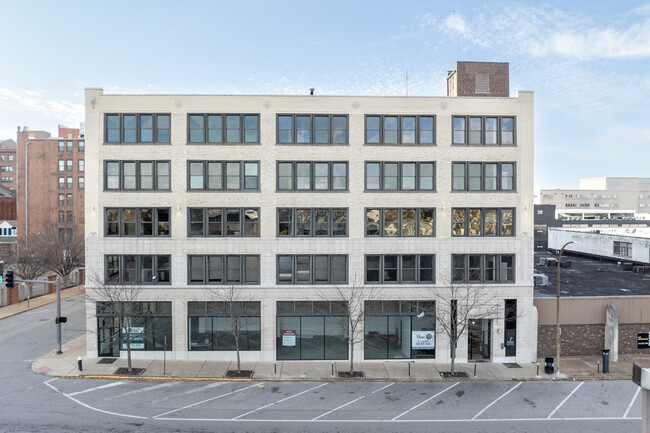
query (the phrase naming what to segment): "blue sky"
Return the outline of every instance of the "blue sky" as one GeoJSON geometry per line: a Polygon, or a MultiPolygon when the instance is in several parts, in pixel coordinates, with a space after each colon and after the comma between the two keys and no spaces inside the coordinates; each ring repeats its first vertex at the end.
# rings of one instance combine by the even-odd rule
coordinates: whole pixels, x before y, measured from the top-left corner
{"type": "Polygon", "coordinates": [[[609,176],[650,176],[650,3],[598,1],[549,2],[381,1],[248,1],[244,2],[190,1],[124,1],[96,2],[5,0],[1,1],[0,56],[0,139],[15,138],[17,125],[56,132],[58,123],[74,127],[83,121],[83,92],[85,87],[101,87],[108,93],[304,94],[313,86],[318,94],[355,95],[404,95],[407,68],[409,96],[444,96],[446,70],[454,69],[456,60],[509,61],[512,97],[518,89],[535,91],[535,188],[577,188],[578,178],[609,176]]]}

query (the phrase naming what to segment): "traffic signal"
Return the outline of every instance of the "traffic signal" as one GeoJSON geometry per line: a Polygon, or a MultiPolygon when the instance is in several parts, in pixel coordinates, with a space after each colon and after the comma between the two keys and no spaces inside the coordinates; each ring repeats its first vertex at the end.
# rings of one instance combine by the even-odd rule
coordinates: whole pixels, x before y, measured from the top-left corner
{"type": "Polygon", "coordinates": [[[14,286],[14,271],[7,270],[9,271],[6,272],[5,279],[6,279],[5,284],[7,288],[13,288],[14,286]]]}

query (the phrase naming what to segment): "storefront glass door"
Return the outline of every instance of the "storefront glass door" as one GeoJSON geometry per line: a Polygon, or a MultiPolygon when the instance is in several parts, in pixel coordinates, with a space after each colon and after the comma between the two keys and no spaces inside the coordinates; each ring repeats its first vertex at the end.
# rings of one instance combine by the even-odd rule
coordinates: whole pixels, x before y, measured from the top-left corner
{"type": "Polygon", "coordinates": [[[470,319],[468,326],[468,359],[472,361],[489,361],[491,353],[491,319],[470,319]]]}

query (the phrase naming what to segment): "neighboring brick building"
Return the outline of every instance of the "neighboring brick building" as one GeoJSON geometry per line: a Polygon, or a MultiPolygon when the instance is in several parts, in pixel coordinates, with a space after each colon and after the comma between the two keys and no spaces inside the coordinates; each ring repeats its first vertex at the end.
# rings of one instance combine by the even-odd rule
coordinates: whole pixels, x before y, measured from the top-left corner
{"type": "Polygon", "coordinates": [[[8,256],[15,251],[16,243],[16,197],[13,191],[0,186],[0,260],[8,256]]]}
{"type": "Polygon", "coordinates": [[[18,240],[21,242],[55,227],[60,238],[73,236],[82,241],[84,230],[84,179],[85,164],[84,152],[85,140],[80,135],[80,129],[59,127],[59,138],[53,138],[49,132],[41,131],[30,131],[25,127],[17,133],[17,199],[18,240]]]}
{"type": "Polygon", "coordinates": [[[0,186],[15,191],[16,187],[16,142],[10,139],[0,142],[0,186]]]}
{"type": "Polygon", "coordinates": [[[456,71],[448,71],[447,84],[447,96],[496,97],[509,97],[509,64],[505,62],[467,62],[458,61],[456,64],[456,71]]]}

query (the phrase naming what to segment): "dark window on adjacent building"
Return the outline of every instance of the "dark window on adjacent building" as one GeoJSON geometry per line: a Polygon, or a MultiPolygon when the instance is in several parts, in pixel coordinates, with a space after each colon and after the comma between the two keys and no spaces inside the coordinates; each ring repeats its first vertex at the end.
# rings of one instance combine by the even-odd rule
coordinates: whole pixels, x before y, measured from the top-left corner
{"type": "Polygon", "coordinates": [[[515,117],[493,116],[453,116],[452,120],[453,128],[452,144],[457,145],[516,145],[515,132],[515,117]]]}
{"type": "Polygon", "coordinates": [[[418,144],[427,145],[431,145],[435,144],[435,116],[417,115],[367,115],[365,118],[365,144],[401,145],[413,145],[418,144]]]}
{"type": "Polygon", "coordinates": [[[347,284],[348,278],[348,255],[308,255],[277,255],[277,271],[276,276],[278,284],[292,284],[296,285],[311,284],[347,284]]]}
{"type": "Polygon", "coordinates": [[[293,162],[277,162],[277,191],[348,191],[348,162],[321,162],[295,161],[293,162]]]}
{"type": "Polygon", "coordinates": [[[105,208],[104,227],[105,225],[105,236],[142,237],[169,237],[171,224],[170,215],[170,208],[105,208]]]}
{"type": "Polygon", "coordinates": [[[514,223],[515,219],[515,209],[511,208],[452,208],[452,236],[515,236],[515,230],[514,223]]]}
{"type": "Polygon", "coordinates": [[[516,187],[515,162],[452,162],[452,191],[514,191],[516,187]]]}
{"type": "Polygon", "coordinates": [[[188,255],[188,284],[195,284],[220,285],[260,284],[260,256],[256,255],[188,255]]]}
{"type": "Polygon", "coordinates": [[[365,208],[365,237],[381,236],[386,237],[409,237],[413,236],[422,237],[430,237],[435,236],[435,208],[365,208]]]}
{"type": "Polygon", "coordinates": [[[105,114],[105,143],[170,143],[170,114],[105,114]]]}
{"type": "Polygon", "coordinates": [[[348,236],[348,209],[344,208],[277,208],[277,237],[343,237],[348,236]]]}
{"type": "Polygon", "coordinates": [[[510,283],[515,283],[515,254],[452,254],[452,279],[453,283],[483,283],[487,284],[510,283]]]}
{"type": "Polygon", "coordinates": [[[104,190],[110,190],[129,191],[162,190],[160,191],[170,190],[170,161],[105,161],[104,166],[104,190]]]}
{"type": "Polygon", "coordinates": [[[348,144],[348,117],[344,115],[312,114],[277,114],[277,127],[276,131],[278,144],[348,144]]]}
{"type": "Polygon", "coordinates": [[[170,285],[171,278],[170,274],[171,270],[171,255],[139,255],[128,254],[124,255],[105,255],[105,283],[109,285],[113,284],[126,285],[131,285],[140,284],[144,285],[159,284],[170,285]]]}
{"type": "Polygon", "coordinates": [[[219,302],[210,301],[206,302],[188,302],[188,351],[235,351],[238,346],[240,351],[259,351],[261,347],[261,327],[260,302],[219,302]],[[239,338],[237,343],[232,332],[233,324],[239,332],[239,338]]]}
{"type": "Polygon", "coordinates": [[[365,191],[435,191],[435,162],[365,162],[365,191]]]}
{"type": "Polygon", "coordinates": [[[632,257],[633,245],[632,243],[616,241],[614,241],[613,246],[613,254],[619,256],[628,257],[632,257]]]}
{"type": "Polygon", "coordinates": [[[435,255],[431,254],[385,254],[383,255],[365,255],[365,282],[371,284],[371,283],[386,284],[435,284],[435,255]]]}

